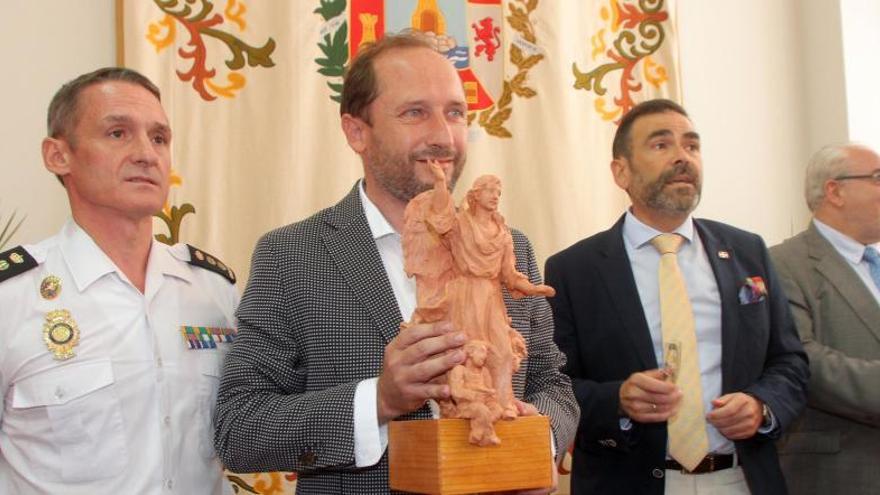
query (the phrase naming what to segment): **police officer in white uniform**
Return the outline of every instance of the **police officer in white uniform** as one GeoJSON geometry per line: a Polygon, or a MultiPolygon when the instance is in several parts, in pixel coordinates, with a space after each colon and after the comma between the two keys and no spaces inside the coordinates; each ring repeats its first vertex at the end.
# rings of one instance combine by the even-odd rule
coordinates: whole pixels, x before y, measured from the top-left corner
{"type": "Polygon", "coordinates": [[[72,217],[57,235],[32,246],[18,247],[0,254],[0,430],[0,494],[201,494],[232,493],[213,450],[211,417],[223,356],[235,337],[234,312],[239,301],[232,271],[211,255],[185,244],[170,247],[153,239],[152,214],[163,207],[169,187],[171,131],[156,88],[148,79],[128,69],[108,68],[86,74],[61,87],[49,107],[49,134],[42,146],[45,167],[60,178],[69,197],[72,217]]]}

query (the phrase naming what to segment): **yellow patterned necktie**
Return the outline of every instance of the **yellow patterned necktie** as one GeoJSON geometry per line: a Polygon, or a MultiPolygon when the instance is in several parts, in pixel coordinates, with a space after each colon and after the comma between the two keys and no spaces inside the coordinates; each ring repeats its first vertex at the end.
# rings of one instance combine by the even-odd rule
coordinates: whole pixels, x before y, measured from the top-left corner
{"type": "Polygon", "coordinates": [[[683,393],[681,406],[677,414],[668,420],[669,455],[689,470],[693,470],[708,453],[708,438],[703,406],[698,354],[693,313],[682,274],[678,265],[677,252],[685,238],[677,234],[661,234],[651,240],[651,244],[662,254],[658,274],[659,282],[662,337],[667,368],[672,367],[673,379],[683,393]]]}

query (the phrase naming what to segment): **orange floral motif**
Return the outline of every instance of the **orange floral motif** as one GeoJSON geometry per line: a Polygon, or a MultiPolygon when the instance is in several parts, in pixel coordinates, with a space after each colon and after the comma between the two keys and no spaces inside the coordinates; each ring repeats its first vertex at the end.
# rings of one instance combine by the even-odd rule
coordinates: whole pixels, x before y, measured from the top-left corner
{"type": "Polygon", "coordinates": [[[171,16],[165,15],[162,20],[155,23],[149,23],[148,30],[146,37],[154,46],[157,53],[169,46],[173,43],[176,37],[176,24],[171,16]],[[164,27],[164,36],[163,34],[164,27]]]}
{"type": "Polygon", "coordinates": [[[235,474],[227,471],[227,477],[236,493],[246,492],[261,495],[272,495],[286,493],[292,493],[296,477],[296,473],[283,473],[279,472],[261,473],[235,474]]]}
{"type": "Polygon", "coordinates": [[[218,28],[227,20],[236,25],[243,31],[246,27],[244,16],[247,6],[240,0],[228,0],[223,14],[213,13],[214,5],[210,0],[154,0],[154,2],[165,15],[163,19],[148,26],[147,39],[160,51],[174,42],[176,35],[176,24],[182,26],[189,35],[189,41],[178,49],[178,55],[183,59],[191,60],[192,64],[187,71],[176,71],[180,80],[185,82],[192,81],[192,88],[206,101],[214,100],[218,96],[231,98],[246,85],[246,78],[240,71],[246,63],[251,67],[273,67],[274,63],[271,56],[275,48],[274,38],[269,38],[263,46],[258,48],[250,45],[233,35],[218,28]],[[207,67],[207,52],[206,37],[222,42],[231,54],[231,58],[224,63],[231,72],[226,77],[229,84],[223,85],[211,82],[217,73],[216,69],[207,67]],[[194,9],[192,5],[197,3],[199,7],[194,9]]]}
{"type": "MultiPolygon", "coordinates": [[[[574,88],[594,92],[597,96],[593,106],[603,120],[617,119],[631,109],[634,105],[632,93],[642,91],[643,85],[634,78],[634,70],[644,60],[643,78],[657,88],[668,79],[666,68],[656,62],[650,57],[660,49],[665,39],[664,23],[670,17],[664,9],[664,0],[639,0],[636,4],[628,3],[623,0],[609,0],[608,5],[601,8],[600,16],[616,39],[605,52],[606,62],[586,73],[579,70],[576,63],[571,64],[575,79],[574,88]],[[606,101],[603,97],[607,91],[602,81],[609,73],[620,71],[618,94],[613,99],[614,108],[610,109],[606,108],[606,101]]],[[[592,55],[594,59],[606,45],[604,39],[606,31],[603,27],[591,39],[593,50],[592,55]]]]}
{"type": "Polygon", "coordinates": [[[656,88],[660,88],[661,84],[668,80],[668,76],[666,68],[662,65],[654,61],[652,57],[649,56],[644,58],[643,71],[644,78],[656,88]]]}
{"type": "Polygon", "coordinates": [[[224,12],[226,19],[237,24],[240,31],[244,31],[246,28],[246,22],[244,19],[244,13],[248,10],[244,3],[237,0],[227,0],[227,4],[224,12]]]}

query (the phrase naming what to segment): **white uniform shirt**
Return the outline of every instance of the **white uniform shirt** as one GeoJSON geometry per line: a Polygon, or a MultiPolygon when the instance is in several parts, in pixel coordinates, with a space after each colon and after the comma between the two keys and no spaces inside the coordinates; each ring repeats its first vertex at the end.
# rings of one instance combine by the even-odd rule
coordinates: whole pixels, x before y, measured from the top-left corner
{"type": "Polygon", "coordinates": [[[39,265],[0,284],[0,391],[4,400],[0,415],[0,493],[130,494],[198,494],[231,493],[213,449],[212,415],[223,357],[230,343],[220,341],[215,348],[191,349],[180,328],[184,326],[234,329],[234,313],[240,298],[233,284],[218,274],[189,264],[190,254],[186,245],[168,246],[154,241],[150,252],[144,294],[140,293],[82,229],[70,220],[58,235],[26,249],[39,265]],[[80,330],[80,339],[73,358],[57,360],[44,341],[43,328],[49,311],[66,309],[80,330]],[[52,301],[41,296],[40,283],[51,274],[61,279],[61,293],[52,301]]]}

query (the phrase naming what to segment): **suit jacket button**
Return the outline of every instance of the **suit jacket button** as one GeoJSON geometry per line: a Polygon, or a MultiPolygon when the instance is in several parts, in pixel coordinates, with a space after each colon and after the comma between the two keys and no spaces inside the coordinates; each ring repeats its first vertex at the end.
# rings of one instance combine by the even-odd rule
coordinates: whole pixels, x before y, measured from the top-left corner
{"type": "Polygon", "coordinates": [[[665,472],[662,470],[658,468],[654,468],[652,471],[652,476],[657,479],[661,479],[665,476],[665,472]]]}
{"type": "Polygon", "coordinates": [[[616,441],[614,439],[611,439],[607,440],[607,446],[613,448],[615,448],[617,445],[616,441]]]}
{"type": "Polygon", "coordinates": [[[305,466],[310,466],[314,465],[316,457],[312,451],[306,451],[300,455],[299,460],[300,463],[305,466]]]}

